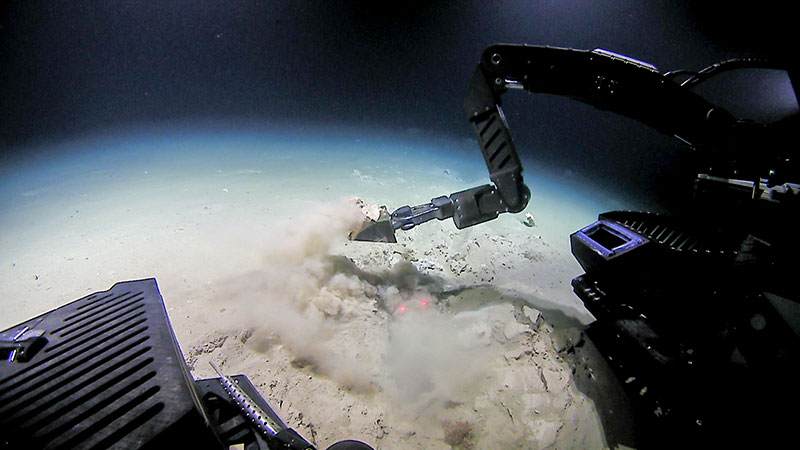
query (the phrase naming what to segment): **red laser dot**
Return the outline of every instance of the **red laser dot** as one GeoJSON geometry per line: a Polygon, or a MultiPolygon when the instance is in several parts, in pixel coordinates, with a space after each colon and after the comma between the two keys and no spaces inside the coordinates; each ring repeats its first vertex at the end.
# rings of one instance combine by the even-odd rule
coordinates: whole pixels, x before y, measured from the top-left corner
{"type": "Polygon", "coordinates": [[[423,307],[427,307],[428,305],[428,300],[424,299],[420,301],[420,305],[423,307]]]}

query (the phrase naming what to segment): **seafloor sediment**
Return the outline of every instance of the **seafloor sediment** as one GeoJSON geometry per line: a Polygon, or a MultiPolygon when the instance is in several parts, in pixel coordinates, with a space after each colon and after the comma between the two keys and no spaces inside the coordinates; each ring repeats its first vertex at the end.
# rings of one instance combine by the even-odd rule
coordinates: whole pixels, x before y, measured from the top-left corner
{"type": "MultiPolygon", "coordinates": [[[[518,236],[489,235],[485,230],[459,234],[434,223],[420,233],[398,234],[398,244],[393,245],[327,240],[335,226],[320,234],[319,229],[294,225],[286,240],[265,254],[263,269],[225,281],[216,290],[225,294],[209,299],[208,311],[218,311],[217,329],[183,344],[185,355],[196,377],[211,376],[208,360],[216,362],[228,374],[245,373],[287,423],[322,448],[344,438],[360,439],[378,448],[603,448],[603,431],[592,401],[576,388],[570,367],[562,357],[567,344],[553,339],[553,324],[535,307],[537,283],[525,289],[515,289],[526,283],[512,273],[520,266],[531,273],[555,251],[521,224],[518,236]]],[[[539,284],[560,282],[551,278],[539,284]]]]}

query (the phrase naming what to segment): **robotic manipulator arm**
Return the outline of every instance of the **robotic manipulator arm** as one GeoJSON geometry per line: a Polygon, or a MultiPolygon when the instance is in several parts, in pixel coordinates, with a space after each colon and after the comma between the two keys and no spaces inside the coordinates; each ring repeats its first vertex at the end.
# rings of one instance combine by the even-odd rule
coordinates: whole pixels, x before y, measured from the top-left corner
{"type": "Polygon", "coordinates": [[[494,85],[486,78],[491,75],[484,67],[484,63],[479,65],[470,84],[465,103],[465,110],[476,134],[493,184],[482,185],[445,196],[433,198],[429,203],[415,206],[402,206],[390,214],[384,212],[377,221],[369,223],[350,237],[355,240],[396,243],[394,232],[398,229],[407,230],[435,218],[441,220],[452,218],[457,228],[461,229],[494,219],[502,212],[521,212],[526,206],[530,197],[530,191],[523,181],[521,164],[501,107],[500,95],[506,91],[505,86],[494,85]]]}
{"type": "MultiPolygon", "coordinates": [[[[716,107],[689,89],[705,76],[703,70],[681,83],[675,80],[678,72],[661,73],[652,65],[602,49],[584,50],[538,46],[498,44],[486,48],[470,83],[464,105],[465,113],[475,132],[493,184],[487,184],[433,199],[427,204],[401,207],[390,214],[384,210],[378,220],[369,223],[350,236],[355,241],[396,242],[395,229],[407,230],[434,218],[442,220],[452,217],[457,228],[461,229],[497,218],[500,213],[523,211],[530,198],[530,191],[523,181],[521,164],[501,107],[501,96],[510,89],[565,96],[638,120],[724,161],[724,173],[716,173],[715,178],[751,180],[755,195],[764,182],[770,187],[778,184],[789,168],[782,166],[789,161],[777,148],[775,152],[753,151],[757,148],[772,147],[766,140],[769,125],[738,120],[722,108],[716,107]]],[[[727,69],[723,62],[710,68],[718,71],[727,69]]]]}

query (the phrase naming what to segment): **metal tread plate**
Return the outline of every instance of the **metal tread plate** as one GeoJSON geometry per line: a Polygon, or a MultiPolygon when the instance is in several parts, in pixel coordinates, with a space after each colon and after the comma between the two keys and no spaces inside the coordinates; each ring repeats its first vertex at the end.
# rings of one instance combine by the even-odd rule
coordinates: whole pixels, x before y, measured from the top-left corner
{"type": "Polygon", "coordinates": [[[138,448],[153,444],[166,430],[188,422],[204,422],[193,383],[173,333],[155,279],[116,283],[111,289],[84,297],[0,333],[5,350],[0,367],[0,446],[12,448],[138,448]],[[12,349],[15,342],[39,343],[27,347],[12,349]]]}

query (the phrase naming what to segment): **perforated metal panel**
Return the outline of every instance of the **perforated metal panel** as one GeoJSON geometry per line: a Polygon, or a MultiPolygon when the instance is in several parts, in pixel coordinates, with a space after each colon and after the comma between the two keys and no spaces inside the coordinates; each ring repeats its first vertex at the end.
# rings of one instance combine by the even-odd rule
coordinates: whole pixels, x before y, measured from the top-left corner
{"type": "Polygon", "coordinates": [[[0,333],[5,349],[0,366],[0,444],[10,448],[136,448],[155,445],[179,429],[192,427],[194,431],[185,436],[185,442],[200,440],[199,436],[212,439],[207,443],[216,444],[215,437],[207,432],[192,381],[173,335],[155,279],[117,283],[109,290],[87,296],[0,333]]]}

